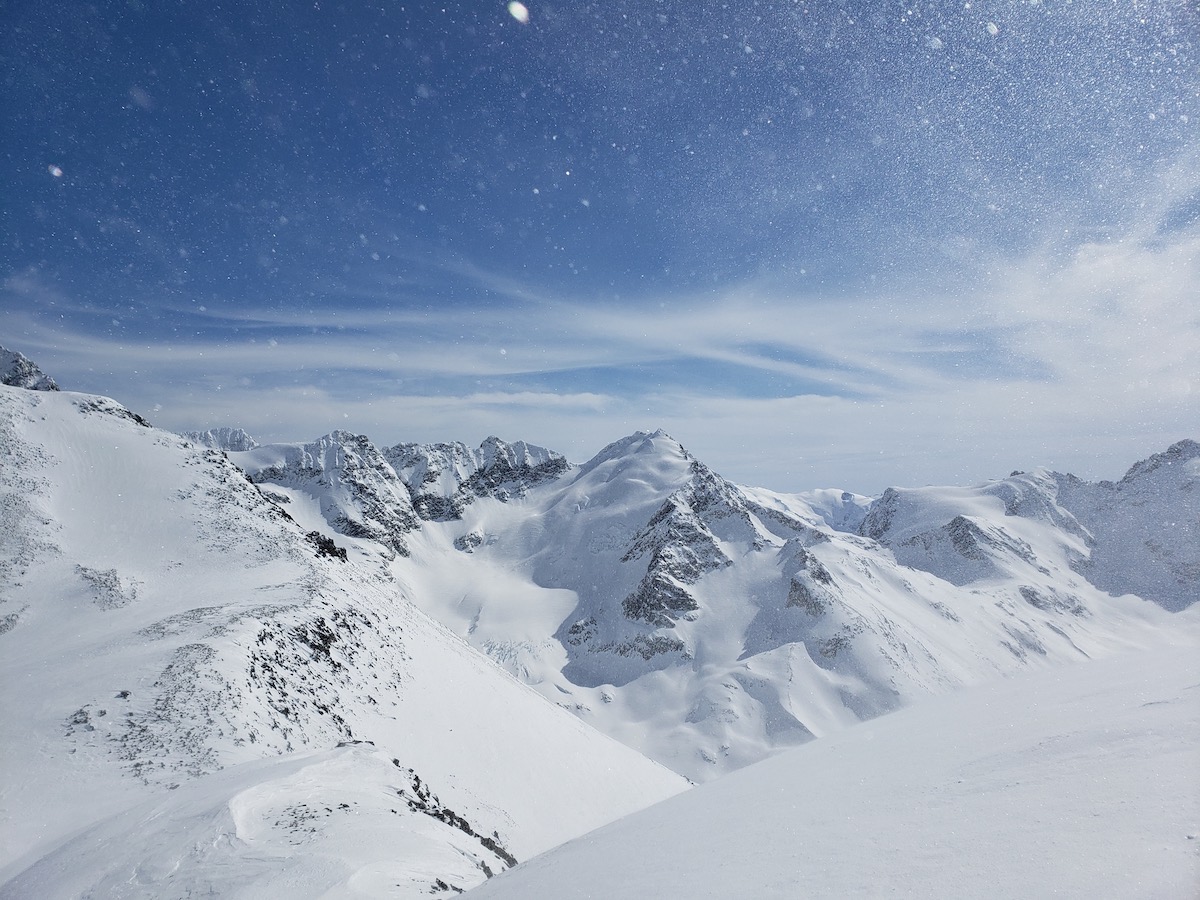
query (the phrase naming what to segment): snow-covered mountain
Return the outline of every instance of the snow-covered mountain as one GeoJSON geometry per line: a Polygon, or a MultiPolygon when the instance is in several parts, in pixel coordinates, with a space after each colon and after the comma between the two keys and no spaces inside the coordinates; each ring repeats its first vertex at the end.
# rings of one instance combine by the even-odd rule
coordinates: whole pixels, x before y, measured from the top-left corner
{"type": "MultiPolygon", "coordinates": [[[[338,430],[306,443],[259,445],[240,428],[170,435],[108,398],[50,390],[28,359],[17,387],[0,386],[0,711],[4,782],[0,898],[211,893],[234,896],[410,896],[468,888],[501,869],[684,788],[683,778],[704,782],[797,746],[939,695],[1009,676],[1056,673],[1067,664],[1191,643],[1200,629],[1200,444],[1186,439],[1134,466],[1120,482],[1093,484],[1042,469],[967,488],[890,489],[876,500],[833,489],[788,495],[729,483],[661,431],[623,437],[580,466],[524,441],[377,446],[367,437],[338,430]]],[[[833,765],[817,750],[803,768],[833,765]]],[[[1029,698],[995,707],[1007,716],[1029,698]]]]}
{"type": "MultiPolygon", "coordinates": [[[[491,440],[474,453],[461,445],[403,446],[381,452],[393,466],[341,466],[336,477],[355,480],[361,493],[381,495],[405,484],[422,521],[406,537],[411,553],[390,563],[419,606],[553,700],[610,735],[699,782],[926,696],[1029,668],[1045,667],[1152,643],[1198,595],[1200,446],[1187,440],[1137,467],[1118,485],[1093,485],[1045,471],[1010,476],[975,488],[891,489],[875,501],[836,490],[787,495],[729,484],[662,431],[629,435],[576,468],[545,450],[491,440]],[[490,492],[478,488],[488,458],[521,461],[499,465],[504,487],[490,492]]],[[[352,504],[332,499],[334,478],[287,496],[293,514],[301,507],[324,510],[308,527],[339,523],[354,515],[352,504]]],[[[263,465],[261,450],[231,457],[268,490],[289,492],[298,482],[263,465]]]]}
{"type": "Polygon", "coordinates": [[[1058,502],[1072,513],[1089,534],[1089,555],[1079,562],[1078,571],[1096,586],[1111,593],[1135,593],[1171,610],[1183,610],[1200,598],[1200,443],[1185,439],[1133,466],[1118,483],[1089,484],[1071,476],[1058,476],[1058,502]]]}
{"type": "Polygon", "coordinates": [[[1038,556],[1056,554],[1027,542],[1019,533],[1030,521],[1062,533],[1060,551],[1066,555],[1070,568],[1096,586],[1113,594],[1136,594],[1172,611],[1188,607],[1200,596],[1200,443],[1186,439],[1132,467],[1120,482],[1087,483],[1075,477],[1042,470],[1014,475],[974,489],[890,489],[872,506],[859,530],[887,546],[901,563],[927,571],[959,585],[1001,575],[1019,576],[1023,563],[1039,572],[1053,561],[1038,556]]]}
{"type": "MultiPolygon", "coordinates": [[[[0,532],[0,753],[4,761],[0,897],[325,896],[416,896],[466,888],[504,867],[685,787],[684,781],[546,702],[416,609],[385,564],[391,550],[347,548],[333,528],[305,528],[219,452],[152,427],[112,400],[82,394],[40,392],[0,386],[0,502],[6,526],[0,532]]],[[[298,461],[308,480],[375,460],[351,440],[353,459],[332,445],[298,461]]]]}
{"type": "Polygon", "coordinates": [[[242,428],[222,427],[205,431],[184,431],[182,436],[194,442],[210,448],[225,451],[246,451],[254,449],[259,446],[258,442],[242,428]]]}

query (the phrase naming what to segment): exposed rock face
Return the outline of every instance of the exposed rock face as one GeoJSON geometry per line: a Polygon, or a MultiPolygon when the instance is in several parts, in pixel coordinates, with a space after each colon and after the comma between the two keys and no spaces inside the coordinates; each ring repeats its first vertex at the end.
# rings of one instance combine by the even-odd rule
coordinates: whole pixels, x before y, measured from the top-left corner
{"type": "Polygon", "coordinates": [[[568,469],[569,465],[564,457],[550,450],[520,441],[510,444],[494,436],[487,438],[478,449],[472,450],[460,442],[428,444],[406,443],[387,448],[382,452],[409,490],[414,510],[424,520],[445,521],[461,519],[464,509],[478,497],[490,496],[505,501],[511,498],[524,496],[529,487],[556,478],[568,469]]]}
{"type": "Polygon", "coordinates": [[[687,591],[686,586],[693,584],[706,572],[728,565],[730,561],[718,545],[716,539],[688,501],[689,490],[685,488],[670,497],[636,537],[633,544],[620,559],[624,563],[648,557],[647,572],[635,591],[622,601],[622,610],[627,617],[659,627],[671,627],[680,616],[698,608],[694,598],[687,591]]]}
{"type": "Polygon", "coordinates": [[[30,360],[21,353],[0,347],[0,383],[15,387],[41,391],[58,391],[59,387],[51,377],[43,372],[30,360]]]}
{"type": "Polygon", "coordinates": [[[419,519],[412,506],[407,488],[377,448],[364,436],[342,431],[335,431],[311,443],[265,445],[246,452],[233,454],[235,461],[255,484],[268,484],[303,491],[318,500],[323,515],[333,530],[346,536],[374,540],[403,557],[409,553],[404,535],[419,527],[419,519]]]}

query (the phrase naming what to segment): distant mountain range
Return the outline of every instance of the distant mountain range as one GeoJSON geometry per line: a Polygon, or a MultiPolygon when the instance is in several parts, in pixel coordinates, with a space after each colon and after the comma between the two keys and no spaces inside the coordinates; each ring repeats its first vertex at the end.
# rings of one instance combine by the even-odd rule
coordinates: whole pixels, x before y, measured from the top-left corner
{"type": "Polygon", "coordinates": [[[694,781],[702,781],[924,696],[1005,674],[1080,659],[1149,641],[1198,596],[1200,577],[1200,444],[1186,439],[1132,468],[1120,482],[1093,484],[1040,469],[969,488],[890,489],[876,500],[836,491],[788,495],[728,483],[662,431],[619,439],[579,467],[542,448],[490,438],[476,451],[456,443],[375,448],[365,436],[336,431],[312,443],[272,445],[228,453],[228,458],[296,520],[365,558],[375,558],[409,586],[413,602],[551,700],[694,781]]]}
{"type": "Polygon", "coordinates": [[[0,671],[6,771],[0,897],[161,896],[163,887],[250,898],[304,883],[312,890],[406,897],[465,889],[513,863],[687,787],[710,779],[932,695],[1026,671],[1160,645],[1188,623],[1200,592],[1200,444],[1186,439],[1133,466],[1121,481],[1093,483],[1039,469],[968,488],[890,489],[876,499],[833,490],[785,494],[728,483],[662,431],[620,438],[581,466],[526,442],[375,445],[367,437],[338,430],[307,443],[260,445],[241,428],[171,435],[108,398],[64,392],[22,355],[0,350],[0,509],[0,671]]]}

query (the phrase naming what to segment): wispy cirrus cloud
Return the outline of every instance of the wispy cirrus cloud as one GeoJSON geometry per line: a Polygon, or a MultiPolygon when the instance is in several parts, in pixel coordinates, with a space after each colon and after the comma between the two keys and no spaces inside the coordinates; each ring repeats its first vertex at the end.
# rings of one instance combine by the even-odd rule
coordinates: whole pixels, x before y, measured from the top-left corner
{"type": "Polygon", "coordinates": [[[893,481],[974,480],[1040,462],[1112,478],[1118,467],[1200,429],[1200,225],[1186,214],[1196,189],[1185,168],[1139,216],[1114,236],[1049,235],[1025,254],[980,257],[978,278],[941,284],[922,277],[918,260],[911,277],[858,295],[828,295],[760,278],[724,292],[600,304],[583,297],[551,298],[463,263],[459,274],[485,287],[491,301],[384,305],[377,297],[356,306],[219,304],[183,306],[166,316],[103,323],[35,270],[12,275],[4,282],[3,340],[35,358],[68,387],[112,394],[170,428],[237,423],[267,439],[305,439],[337,426],[363,431],[379,441],[480,439],[489,432],[543,442],[581,458],[627,430],[662,426],[729,477],[789,490],[831,484],[872,492],[893,481]]]}

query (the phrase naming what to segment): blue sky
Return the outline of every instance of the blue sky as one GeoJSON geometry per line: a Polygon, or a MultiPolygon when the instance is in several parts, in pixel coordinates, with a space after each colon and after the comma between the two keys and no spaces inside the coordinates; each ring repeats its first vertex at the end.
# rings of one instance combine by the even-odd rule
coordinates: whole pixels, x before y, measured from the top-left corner
{"type": "Polygon", "coordinates": [[[977,480],[1040,464],[1111,478],[1137,458],[1200,431],[1200,17],[1188,2],[833,3],[529,2],[524,24],[501,3],[10,3],[1,40],[5,121],[0,342],[27,353],[69,388],[111,394],[167,428],[241,425],[263,440],[308,439],[342,426],[384,442],[501,437],[546,443],[578,461],[629,430],[663,427],[729,478],[787,491],[834,485],[869,493],[888,485],[977,480]]]}

